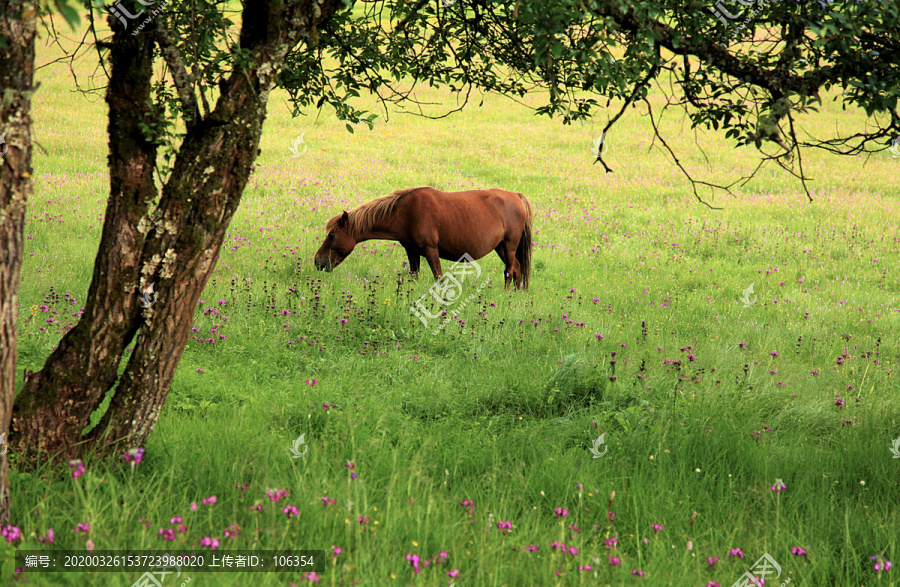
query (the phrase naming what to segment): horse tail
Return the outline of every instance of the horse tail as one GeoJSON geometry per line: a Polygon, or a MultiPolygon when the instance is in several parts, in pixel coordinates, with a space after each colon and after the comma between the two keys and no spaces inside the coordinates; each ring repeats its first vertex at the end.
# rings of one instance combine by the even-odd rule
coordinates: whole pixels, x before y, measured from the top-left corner
{"type": "Polygon", "coordinates": [[[522,275],[522,288],[527,290],[529,282],[532,251],[533,246],[532,239],[532,233],[533,217],[532,208],[530,203],[523,194],[518,193],[519,196],[526,209],[527,215],[523,230],[516,252],[516,258],[519,264],[522,275]]]}

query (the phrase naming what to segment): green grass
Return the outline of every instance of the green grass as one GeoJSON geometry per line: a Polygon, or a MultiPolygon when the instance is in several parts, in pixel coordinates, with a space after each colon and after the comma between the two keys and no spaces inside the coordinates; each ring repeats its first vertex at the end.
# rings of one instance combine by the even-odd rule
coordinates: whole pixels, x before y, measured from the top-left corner
{"type": "MultiPolygon", "coordinates": [[[[900,464],[888,449],[900,434],[898,381],[898,162],[884,152],[867,160],[806,153],[816,201],[809,205],[798,183],[784,172],[763,172],[735,197],[716,197],[719,213],[696,204],[682,175],[652,143],[651,126],[639,108],[630,112],[607,137],[612,175],[591,164],[590,147],[606,120],[568,128],[493,94],[459,115],[434,122],[392,112],[389,121],[351,135],[329,112],[293,120],[283,92],[271,100],[260,157],[196,317],[196,336],[216,343],[189,341],[157,428],[138,467],[87,459],[85,477],[73,480],[67,468],[44,468],[30,476],[12,471],[13,524],[22,529],[22,541],[0,547],[4,582],[12,571],[11,547],[51,550],[37,539],[53,527],[58,549],[132,549],[197,550],[201,537],[217,537],[226,549],[326,549],[329,559],[323,585],[448,585],[447,570],[458,569],[457,586],[602,585],[731,585],[765,552],[781,564],[782,576],[766,585],[892,585],[898,569],[877,574],[869,556],[899,559],[900,464]],[[372,198],[415,184],[449,190],[498,187],[526,193],[535,207],[535,265],[530,292],[504,292],[500,259],[484,258],[481,294],[437,336],[408,313],[433,281],[397,275],[405,258],[397,243],[368,242],[331,274],[315,273],[311,260],[328,217],[372,198]],[[404,555],[430,556],[448,552],[449,562],[414,574],[404,555]],[[166,543],[156,532],[181,515],[187,532],[166,543]],[[288,448],[303,433],[310,452],[294,460],[288,448]],[[293,159],[287,149],[302,132],[309,151],[293,159]],[[752,282],[759,300],[749,309],[737,299],[752,282]],[[591,443],[603,432],[607,454],[592,459],[591,443]],[[291,491],[276,505],[265,496],[268,488],[291,491]],[[554,540],[578,549],[577,555],[557,553],[554,540]],[[230,523],[242,528],[235,541],[223,537],[230,523]],[[290,521],[280,510],[288,503],[301,511],[290,521]],[[612,536],[620,541],[614,553],[601,544],[612,536]],[[779,495],[769,489],[778,478],[788,486],[779,495]],[[90,534],[73,533],[76,524],[90,522],[90,534]],[[217,504],[188,507],[214,494],[217,504]],[[744,560],[727,557],[730,548],[741,548],[744,560]],[[508,535],[496,527],[501,520],[513,523],[508,535]],[[797,545],[809,551],[805,558],[789,553],[797,545]],[[344,549],[332,564],[332,545],[344,549]],[[473,514],[458,504],[473,499],[473,514]]],[[[67,68],[57,63],[39,70],[34,111],[36,139],[48,150],[35,156],[36,196],[29,205],[26,256],[20,295],[20,371],[38,368],[79,309],[89,284],[108,189],[104,104],[72,93],[67,68]]],[[[724,181],[753,168],[759,155],[706,132],[694,137],[687,122],[671,115],[661,126],[692,176],[724,181]]],[[[187,573],[163,585],[292,585],[301,573],[187,573]]],[[[140,573],[67,574],[26,572],[29,585],[132,585],[140,573]]],[[[865,122],[826,101],[823,117],[802,121],[818,135],[865,122]]],[[[432,89],[424,98],[449,105],[454,96],[432,89]]],[[[81,77],[93,71],[91,54],[75,64],[81,77]]],[[[38,61],[48,63],[56,50],[44,47],[38,61]]]]}

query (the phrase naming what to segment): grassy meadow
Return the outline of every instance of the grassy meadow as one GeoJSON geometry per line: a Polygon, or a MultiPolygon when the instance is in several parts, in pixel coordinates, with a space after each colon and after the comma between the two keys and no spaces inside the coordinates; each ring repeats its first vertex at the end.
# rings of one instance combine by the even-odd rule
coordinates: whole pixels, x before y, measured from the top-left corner
{"type": "MultiPolygon", "coordinates": [[[[327,110],[293,119],[285,92],[273,93],[258,161],[202,301],[163,414],[139,465],[85,458],[83,477],[63,466],[12,474],[13,521],[22,538],[0,542],[1,580],[40,586],[131,586],[141,573],[13,573],[15,550],[160,550],[325,550],[326,569],[318,573],[182,573],[162,585],[289,585],[458,587],[628,585],[731,586],[766,553],[780,566],[764,584],[796,587],[896,585],[898,569],[875,570],[900,559],[900,462],[889,450],[900,432],[898,328],[900,324],[900,161],[883,152],[866,159],[804,153],[815,201],[809,204],[798,181],[777,168],[767,168],[733,196],[706,196],[720,211],[697,204],[683,175],[655,144],[645,109],[631,109],[606,137],[611,175],[592,163],[591,146],[607,119],[570,127],[532,114],[546,95],[515,102],[498,95],[477,96],[462,113],[433,121],[363,101],[381,114],[372,131],[362,125],[352,134],[327,110]],[[366,241],[331,274],[315,272],[312,261],[329,217],[379,196],[419,184],[449,191],[495,187],[526,193],[534,208],[534,263],[530,290],[504,292],[501,263],[495,255],[481,260],[482,275],[462,295],[475,297],[437,333],[410,314],[410,307],[433,283],[426,264],[416,281],[401,269],[406,257],[398,242],[366,241]],[[295,459],[290,449],[301,434],[309,452],[295,459]]],[[[108,193],[104,94],[76,94],[67,64],[40,67],[35,101],[35,194],[28,211],[26,256],[19,300],[19,367],[36,370],[84,306],[108,193]]],[[[694,178],[726,182],[750,171],[760,159],[757,150],[735,148],[719,134],[691,131],[689,121],[670,109],[660,128],[694,178]]],[[[866,119],[826,100],[822,115],[799,122],[817,137],[863,125],[866,119]]],[[[82,85],[103,87],[90,50],[73,63],[82,85]]],[[[438,115],[458,102],[446,91],[431,89],[420,94],[438,115]]],[[[60,52],[43,38],[37,61],[48,65],[60,52]]],[[[650,100],[660,108],[665,98],[655,89],[650,100]]]]}

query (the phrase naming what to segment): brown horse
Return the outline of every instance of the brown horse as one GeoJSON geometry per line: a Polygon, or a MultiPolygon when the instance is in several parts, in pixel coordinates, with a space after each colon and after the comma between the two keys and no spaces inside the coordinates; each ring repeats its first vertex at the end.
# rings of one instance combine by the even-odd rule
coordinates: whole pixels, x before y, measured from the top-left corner
{"type": "Polygon", "coordinates": [[[406,251],[411,273],[418,274],[421,256],[425,257],[436,279],[443,275],[440,259],[456,261],[467,255],[476,260],[495,250],[505,265],[505,283],[507,290],[511,282],[522,289],[528,287],[532,246],[532,208],[523,194],[496,189],[445,193],[430,187],[419,187],[394,192],[390,195],[373,200],[331,219],[326,226],[328,234],[314,259],[317,269],[330,271],[344,260],[359,242],[374,239],[399,241],[406,251]]]}

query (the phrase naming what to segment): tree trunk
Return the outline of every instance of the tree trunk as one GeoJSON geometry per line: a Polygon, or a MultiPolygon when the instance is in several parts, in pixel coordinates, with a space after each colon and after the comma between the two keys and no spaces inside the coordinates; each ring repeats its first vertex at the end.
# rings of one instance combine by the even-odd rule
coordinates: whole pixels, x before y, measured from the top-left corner
{"type": "Polygon", "coordinates": [[[12,1],[0,3],[0,37],[6,38],[7,48],[0,59],[0,87],[3,91],[3,99],[0,103],[0,135],[4,136],[0,149],[0,204],[0,442],[0,526],[9,524],[11,502],[8,475],[9,469],[7,435],[12,415],[11,410],[15,394],[17,296],[23,255],[23,237],[27,199],[33,192],[32,170],[31,99],[35,89],[33,85],[35,56],[36,18],[37,3],[30,1],[12,1]]]}
{"type": "Polygon", "coordinates": [[[112,69],[106,99],[109,109],[109,148],[110,192],[101,239],[83,315],[76,326],[64,336],[38,373],[26,375],[26,382],[15,401],[10,443],[19,456],[23,467],[28,468],[39,459],[52,461],[77,456],[82,433],[107,392],[115,383],[122,355],[139,327],[141,306],[138,287],[141,276],[141,255],[146,239],[139,226],[157,192],[153,182],[156,147],[143,136],[139,124],[152,122],[149,112],[153,58],[153,41],[146,35],[115,34],[110,54],[112,69]]]}
{"type": "Polygon", "coordinates": [[[239,44],[249,58],[219,84],[220,95],[214,110],[202,119],[185,120],[187,131],[156,209],[148,215],[147,204],[155,195],[151,175],[155,156],[136,126],[144,120],[149,89],[152,40],[160,45],[185,111],[197,114],[195,89],[165,30],[150,28],[134,37],[114,25],[111,78],[106,100],[110,107],[110,150],[111,196],[84,317],[74,329],[66,334],[39,374],[30,377],[15,404],[13,419],[13,446],[22,453],[24,466],[33,466],[40,452],[46,453],[43,459],[75,456],[86,449],[109,450],[118,443],[120,450],[144,444],[158,419],[190,332],[197,301],[213,270],[230,221],[237,208],[256,157],[269,95],[286,53],[301,40],[315,35],[315,26],[341,6],[340,0],[303,0],[297,3],[245,3],[239,44]],[[92,414],[115,384],[120,357],[136,332],[140,335],[108,409],[98,425],[87,438],[80,437],[92,414]],[[138,295],[154,283],[155,302],[145,309],[138,295]]]}

